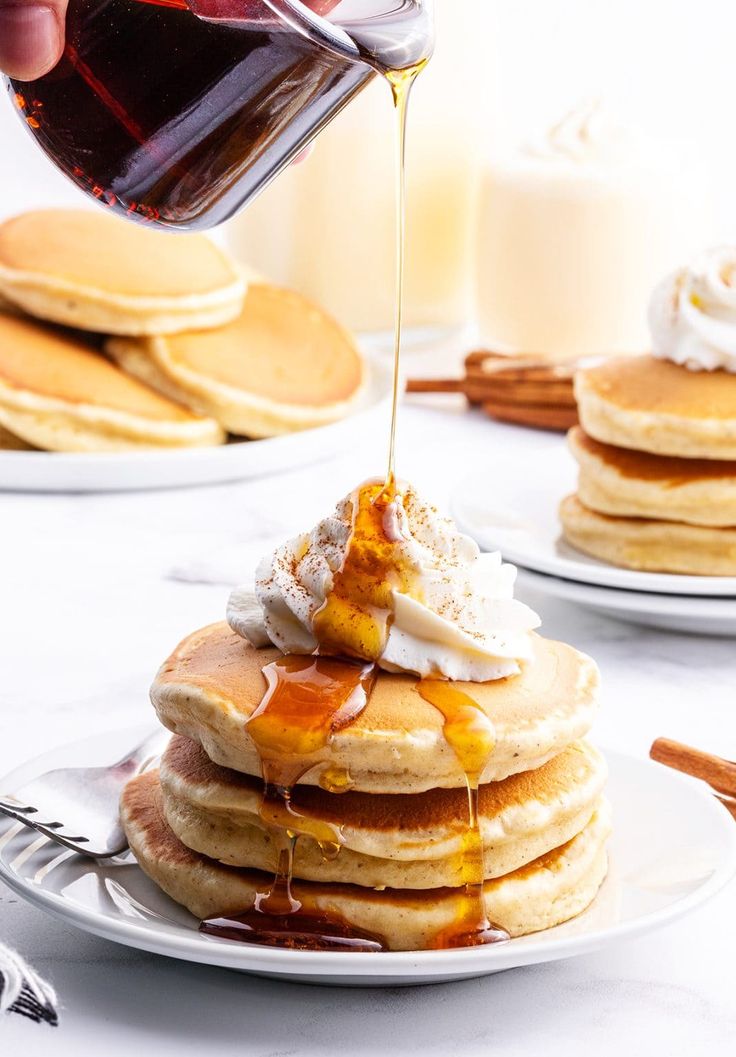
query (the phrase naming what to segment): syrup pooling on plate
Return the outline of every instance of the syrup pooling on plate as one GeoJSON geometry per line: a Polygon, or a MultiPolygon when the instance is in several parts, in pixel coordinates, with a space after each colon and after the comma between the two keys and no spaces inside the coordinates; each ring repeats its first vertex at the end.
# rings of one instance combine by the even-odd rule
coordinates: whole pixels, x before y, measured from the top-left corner
{"type": "Polygon", "coordinates": [[[488,920],[485,910],[483,884],[485,876],[482,834],[480,828],[478,805],[480,779],[495,747],[495,734],[493,725],[482,709],[470,696],[448,681],[425,679],[418,684],[419,694],[444,716],[444,735],[457,758],[464,773],[468,796],[468,825],[463,835],[461,854],[463,887],[459,897],[454,923],[435,937],[433,946],[438,949],[472,946],[505,941],[510,938],[508,933],[488,920]]]}
{"type": "Polygon", "coordinates": [[[288,845],[281,850],[277,871],[272,884],[266,891],[257,894],[253,907],[241,914],[226,917],[209,919],[201,924],[200,929],[203,933],[224,939],[299,950],[325,950],[365,952],[386,950],[385,942],[381,937],[354,928],[340,915],[333,911],[327,912],[320,908],[315,897],[310,898],[301,892],[295,893],[291,877],[294,847],[297,837],[290,834],[288,845]]]}
{"type": "Polygon", "coordinates": [[[325,914],[318,912],[306,914],[302,908],[299,913],[285,916],[254,910],[243,915],[209,920],[200,927],[202,932],[223,939],[298,950],[366,952],[386,951],[385,941],[377,936],[357,929],[335,913],[325,914]]]}

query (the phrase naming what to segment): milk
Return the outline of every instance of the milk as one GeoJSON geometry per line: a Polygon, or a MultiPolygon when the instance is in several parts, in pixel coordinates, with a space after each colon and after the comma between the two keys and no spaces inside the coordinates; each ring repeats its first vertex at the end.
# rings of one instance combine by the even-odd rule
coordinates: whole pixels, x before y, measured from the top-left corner
{"type": "MultiPolygon", "coordinates": [[[[388,85],[376,78],[319,137],[311,157],[280,176],[253,205],[228,225],[227,237],[230,247],[243,262],[271,280],[294,288],[320,303],[351,329],[365,332],[390,330],[394,317],[394,132],[388,85]]],[[[405,326],[445,330],[461,326],[473,317],[476,202],[483,154],[488,145],[490,100],[486,85],[489,17],[486,0],[436,0],[437,44],[435,55],[413,90],[408,140],[407,249],[405,326]]]]}

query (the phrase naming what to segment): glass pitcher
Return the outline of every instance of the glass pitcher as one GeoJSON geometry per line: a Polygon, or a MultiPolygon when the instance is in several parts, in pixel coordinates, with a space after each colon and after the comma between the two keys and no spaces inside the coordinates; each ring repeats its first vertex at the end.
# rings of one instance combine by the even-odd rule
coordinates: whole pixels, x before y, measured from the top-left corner
{"type": "Polygon", "coordinates": [[[42,149],[69,178],[108,209],[132,219],[180,229],[208,228],[224,221],[261,191],[317,134],[376,73],[411,67],[431,54],[433,29],[430,0],[70,0],[67,16],[67,40],[62,60],[50,73],[32,82],[8,81],[11,100],[42,149]]]}

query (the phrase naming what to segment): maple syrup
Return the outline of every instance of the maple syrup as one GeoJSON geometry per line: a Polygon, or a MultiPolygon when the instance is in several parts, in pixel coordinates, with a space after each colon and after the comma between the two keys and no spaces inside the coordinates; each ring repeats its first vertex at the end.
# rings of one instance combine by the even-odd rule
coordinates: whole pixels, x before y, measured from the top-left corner
{"type": "Polygon", "coordinates": [[[219,919],[209,919],[199,927],[203,933],[224,939],[276,947],[300,950],[358,952],[379,952],[387,949],[385,941],[376,935],[357,929],[335,913],[323,914],[318,912],[307,914],[302,910],[285,915],[272,914],[260,909],[240,915],[219,919]]]}
{"type": "MultiPolygon", "coordinates": [[[[285,656],[264,669],[268,687],[263,701],[246,726],[260,754],[264,790],[260,810],[261,819],[284,838],[276,874],[270,888],[257,896],[252,908],[237,916],[204,921],[200,927],[207,934],[254,943],[313,950],[385,950],[383,939],[356,931],[338,915],[326,913],[296,897],[292,880],[295,841],[304,836],[317,840],[324,855],[337,855],[341,845],[340,831],[330,824],[296,812],[292,799],[293,787],[315,763],[315,753],[327,746],[334,733],[353,722],[366,705],[376,674],[376,664],[385,650],[392,620],[392,590],[409,591],[411,583],[396,554],[397,541],[392,530],[392,505],[400,501],[395,476],[395,443],[399,393],[405,232],[405,149],[408,106],[411,88],[427,59],[407,69],[388,72],[397,123],[397,162],[396,316],[392,413],[388,467],[385,480],[364,484],[353,496],[352,529],[342,568],[334,573],[331,591],[313,618],[313,630],[318,643],[318,657],[285,656]]],[[[341,768],[326,768],[319,781],[326,788],[338,794],[350,787],[349,775],[341,768]]]]}
{"type": "Polygon", "coordinates": [[[468,796],[468,825],[463,835],[461,854],[463,889],[456,897],[457,904],[453,923],[434,938],[434,949],[443,949],[472,946],[505,941],[511,938],[505,930],[490,922],[486,914],[483,888],[485,876],[483,843],[478,808],[480,780],[495,747],[495,733],[492,723],[477,703],[467,694],[449,682],[425,678],[418,685],[419,694],[444,716],[444,736],[453,750],[464,773],[468,796]]]}
{"type": "Polygon", "coordinates": [[[272,885],[257,894],[253,907],[233,917],[206,920],[200,927],[203,933],[247,942],[302,949],[325,950],[381,950],[384,946],[382,939],[354,931],[337,914],[327,914],[306,897],[294,896],[292,881],[294,849],[297,839],[307,837],[315,840],[326,857],[336,856],[343,841],[339,829],[326,821],[299,813],[292,801],[292,788],[315,764],[317,754],[327,746],[334,734],[354,722],[365,708],[376,677],[375,665],[333,657],[311,656],[284,656],[263,668],[268,688],[261,703],[246,724],[246,730],[259,750],[264,788],[259,810],[261,818],[282,841],[276,873],[272,885]]]}
{"type": "Polygon", "coordinates": [[[299,836],[311,837],[320,845],[323,855],[332,857],[340,850],[342,838],[335,826],[298,812],[292,803],[291,790],[314,765],[316,755],[328,745],[333,735],[354,721],[366,707],[376,676],[374,664],[356,663],[341,658],[305,656],[284,656],[264,668],[267,690],[262,702],[246,724],[246,730],[257,747],[261,763],[264,790],[260,811],[263,821],[271,827],[286,833],[290,841],[299,836]]]}
{"type": "MultiPolygon", "coordinates": [[[[292,878],[295,842],[303,836],[317,840],[324,855],[338,855],[341,844],[339,828],[294,810],[292,788],[315,763],[315,754],[328,745],[334,733],[353,723],[366,705],[391,628],[393,591],[416,595],[416,586],[397,553],[396,522],[391,507],[401,501],[396,480],[396,438],[399,398],[405,244],[405,153],[408,105],[413,84],[427,61],[423,60],[409,68],[385,72],[393,94],[397,133],[396,190],[396,297],[393,392],[387,473],[383,482],[369,482],[354,493],[351,533],[342,567],[334,573],[331,591],[313,618],[313,631],[318,643],[318,657],[283,657],[264,669],[268,687],[263,701],[246,726],[260,753],[264,790],[260,809],[261,819],[283,838],[276,874],[268,890],[257,894],[253,907],[241,914],[202,922],[202,932],[223,938],[297,949],[371,951],[387,949],[383,939],[357,930],[334,912],[327,914],[318,907],[316,897],[296,894],[292,878]]],[[[485,912],[483,845],[478,812],[479,781],[495,745],[494,727],[475,701],[450,683],[426,678],[417,686],[421,696],[443,714],[445,735],[464,772],[468,795],[468,822],[461,851],[463,888],[454,898],[455,911],[453,923],[434,938],[435,949],[480,945],[509,939],[508,933],[489,921],[485,912]]],[[[349,788],[349,776],[340,768],[326,768],[320,783],[335,794],[349,788]]]]}
{"type": "Polygon", "coordinates": [[[384,653],[392,620],[392,591],[414,593],[410,571],[403,569],[398,556],[397,543],[389,524],[392,514],[392,505],[400,500],[396,486],[391,480],[366,483],[353,494],[351,534],[342,567],[333,574],[332,588],[324,603],[313,617],[313,632],[319,644],[320,655],[334,653],[356,657],[369,657],[375,664],[384,653]]]}
{"type": "Polygon", "coordinates": [[[411,92],[417,77],[426,66],[429,60],[424,59],[410,68],[387,71],[386,76],[391,88],[396,118],[396,162],[395,166],[396,180],[395,200],[396,198],[395,295],[394,361],[392,396],[392,404],[386,491],[390,492],[394,489],[396,480],[396,441],[400,387],[400,362],[404,299],[404,281],[406,250],[406,140],[408,111],[411,92]]]}

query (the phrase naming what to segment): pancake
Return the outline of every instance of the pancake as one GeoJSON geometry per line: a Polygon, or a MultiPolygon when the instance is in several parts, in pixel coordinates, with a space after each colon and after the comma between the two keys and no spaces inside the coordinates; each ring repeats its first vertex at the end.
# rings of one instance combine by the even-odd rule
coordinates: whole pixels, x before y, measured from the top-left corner
{"type": "Polygon", "coordinates": [[[219,444],[225,439],[222,431],[213,420],[199,417],[127,376],[77,335],[41,325],[25,317],[0,313],[0,426],[30,445],[52,451],[118,451],[154,447],[186,447],[219,444]]]}
{"type": "Polygon", "coordinates": [[[101,333],[134,335],[170,333],[188,329],[220,326],[238,315],[247,285],[230,257],[207,238],[197,235],[174,235],[134,225],[99,211],[48,209],[21,214],[0,224],[0,294],[35,317],[101,333]]]}
{"type": "Polygon", "coordinates": [[[26,451],[30,450],[34,450],[32,445],[30,445],[4,428],[0,424],[0,450],[26,451]]]}
{"type": "MultiPolygon", "coordinates": [[[[262,668],[282,656],[276,647],[257,649],[221,622],[203,629],[187,637],[160,668],[150,695],[163,725],[200,743],[214,763],[258,777],[262,772],[258,753],[245,724],[259,705],[267,688],[262,668]]],[[[355,791],[375,793],[417,793],[433,788],[465,788],[465,776],[443,732],[443,719],[439,711],[419,695],[417,676],[379,672],[366,707],[353,723],[336,732],[327,746],[314,751],[307,762],[313,767],[299,781],[314,786],[325,780],[326,770],[347,770],[355,791]]],[[[495,731],[495,749],[480,779],[485,783],[540,766],[587,733],[595,715],[599,677],[594,661],[571,647],[533,635],[533,659],[518,676],[486,683],[455,683],[456,689],[469,695],[491,720],[495,731]]]]}
{"type": "Polygon", "coordinates": [[[126,371],[163,393],[198,412],[212,416],[230,432],[259,439],[322,425],[343,417],[353,408],[362,388],[364,373],[363,361],[352,338],[334,319],[297,293],[262,283],[249,286],[242,312],[232,323],[215,331],[190,333],[141,340],[111,339],[106,350],[126,371]]]}
{"type": "Polygon", "coordinates": [[[626,359],[615,359],[593,368],[577,372],[574,381],[581,425],[588,435],[603,443],[661,455],[703,459],[736,460],[736,375],[723,371],[693,371],[665,360],[645,356],[626,359]]]}
{"type": "Polygon", "coordinates": [[[614,565],[645,571],[709,576],[736,576],[736,528],[712,528],[673,522],[608,516],[589,509],[575,496],[568,496],[561,504],[560,513],[565,539],[580,551],[614,565]]]}
{"type": "MultiPolygon", "coordinates": [[[[313,786],[295,786],[290,803],[299,815],[329,823],[341,834],[343,845],[336,858],[325,858],[315,840],[301,835],[295,850],[293,875],[304,880],[358,884],[364,886],[421,889],[463,885],[464,844],[468,823],[467,793],[464,789],[432,790],[420,795],[375,795],[351,792],[331,794],[313,786]]],[[[540,768],[480,787],[479,810],[486,879],[505,875],[570,840],[586,826],[599,803],[606,777],[606,766],[599,752],[580,741],[540,768]]],[[[187,847],[226,864],[276,872],[281,839],[259,817],[263,786],[261,780],[213,765],[199,745],[175,735],[160,763],[165,818],[176,835],[187,847]]]]}
{"type": "Polygon", "coordinates": [[[605,444],[595,440],[577,426],[568,435],[569,446],[580,467],[578,495],[583,504],[592,510],[609,515],[667,520],[714,527],[736,526],[736,461],[693,459],[660,456],[605,444]]]}
{"type": "MultiPolygon", "coordinates": [[[[158,775],[154,770],[131,780],[123,794],[120,814],[131,848],[144,872],[175,901],[183,905],[198,919],[241,913],[253,906],[256,894],[268,890],[273,876],[261,872],[222,865],[184,847],[165,821],[158,775]]],[[[606,842],[610,832],[609,811],[604,803],[581,832],[570,841],[520,869],[484,885],[486,912],[490,920],[517,936],[552,927],[581,913],[593,900],[607,871],[606,842]]],[[[293,890],[295,897],[319,912],[341,915],[354,929],[382,937],[388,950],[418,950],[430,947],[436,935],[456,922],[458,891],[448,888],[420,891],[387,889],[381,892],[354,885],[319,884],[296,881],[293,890]]]]}

